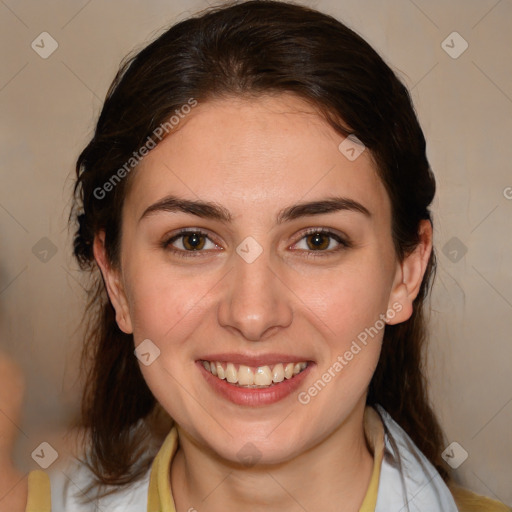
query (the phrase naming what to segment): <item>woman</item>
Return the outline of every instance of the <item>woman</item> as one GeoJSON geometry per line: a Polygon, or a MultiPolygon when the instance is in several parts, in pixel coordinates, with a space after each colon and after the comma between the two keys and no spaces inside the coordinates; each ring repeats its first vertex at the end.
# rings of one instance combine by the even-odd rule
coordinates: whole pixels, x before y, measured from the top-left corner
{"type": "MultiPolygon", "coordinates": [[[[90,433],[85,461],[51,478],[53,510],[193,511],[250,510],[399,511],[509,510],[506,506],[456,488],[440,456],[445,446],[441,429],[428,401],[421,360],[425,331],[423,309],[435,268],[430,210],[436,185],[425,154],[425,141],[407,90],[367,42],[333,18],[304,7],[277,2],[251,1],[213,10],[175,25],[122,66],[108,93],[94,136],[78,159],[74,217],[78,220],[74,251],[79,263],[97,277],[90,304],[91,322],[84,357],[90,368],[83,404],[84,425],[90,433]]],[[[48,481],[40,471],[30,475],[27,511],[48,509],[48,481]]]]}

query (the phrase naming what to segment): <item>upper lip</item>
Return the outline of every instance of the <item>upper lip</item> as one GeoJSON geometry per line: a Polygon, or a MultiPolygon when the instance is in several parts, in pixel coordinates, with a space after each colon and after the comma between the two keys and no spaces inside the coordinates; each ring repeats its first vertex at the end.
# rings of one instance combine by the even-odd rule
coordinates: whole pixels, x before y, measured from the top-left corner
{"type": "Polygon", "coordinates": [[[236,364],[240,364],[254,367],[274,365],[280,363],[288,363],[309,362],[308,358],[301,356],[295,356],[287,354],[279,354],[273,353],[256,355],[252,354],[252,355],[236,353],[217,353],[203,356],[199,360],[214,362],[230,362],[236,364]]]}

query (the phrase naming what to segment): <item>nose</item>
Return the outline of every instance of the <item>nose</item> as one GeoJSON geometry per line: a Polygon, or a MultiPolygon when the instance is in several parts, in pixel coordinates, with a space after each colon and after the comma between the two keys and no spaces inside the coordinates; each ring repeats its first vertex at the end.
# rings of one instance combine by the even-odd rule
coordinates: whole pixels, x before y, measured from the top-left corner
{"type": "Polygon", "coordinates": [[[249,341],[263,341],[280,329],[288,327],[292,323],[293,313],[291,298],[293,294],[277,271],[270,266],[268,251],[263,251],[256,260],[249,263],[236,253],[233,254],[234,267],[228,274],[227,279],[224,283],[225,288],[218,309],[218,318],[220,325],[227,329],[235,331],[249,341]]]}

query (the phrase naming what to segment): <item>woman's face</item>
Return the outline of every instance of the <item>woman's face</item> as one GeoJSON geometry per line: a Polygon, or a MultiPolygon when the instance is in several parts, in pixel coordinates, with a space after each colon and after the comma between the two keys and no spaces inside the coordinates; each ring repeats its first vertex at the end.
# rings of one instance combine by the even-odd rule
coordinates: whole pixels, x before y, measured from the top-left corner
{"type": "Polygon", "coordinates": [[[197,105],[172,134],[148,154],[135,173],[123,209],[120,270],[106,270],[119,325],[126,332],[133,332],[143,375],[156,398],[193,441],[236,463],[247,457],[270,463],[288,460],[323,441],[364,407],[366,392],[379,357],[385,314],[391,323],[402,322],[411,313],[403,266],[397,262],[392,243],[390,201],[366,149],[355,160],[350,151],[344,154],[338,147],[344,139],[305,103],[291,94],[255,99],[224,99],[197,105]],[[204,367],[204,362],[214,363],[214,375],[204,367]],[[180,200],[189,202],[187,207],[176,207],[180,200]],[[251,381],[262,387],[247,387],[251,381]]]}

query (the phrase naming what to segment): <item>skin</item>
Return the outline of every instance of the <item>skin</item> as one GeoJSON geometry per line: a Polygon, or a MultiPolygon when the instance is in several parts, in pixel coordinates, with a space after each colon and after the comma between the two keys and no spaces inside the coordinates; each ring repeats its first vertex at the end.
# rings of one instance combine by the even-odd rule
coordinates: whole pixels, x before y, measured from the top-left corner
{"type": "Polygon", "coordinates": [[[104,251],[104,233],[98,233],[93,247],[122,331],[134,334],[135,346],[148,338],[160,348],[160,357],[141,369],[152,392],[178,425],[180,447],[171,467],[171,483],[177,510],[236,510],[249,507],[253,511],[293,510],[358,511],[371,477],[373,458],[364,438],[363,419],[367,389],[379,358],[383,329],[306,406],[297,401],[297,391],[275,404],[256,407],[235,405],[213,392],[194,362],[215,351],[249,354],[285,353],[315,362],[299,392],[306,390],[349,348],[353,340],[396,303],[402,308],[388,323],[400,323],[410,318],[432,247],[432,225],[426,221],[420,225],[421,243],[401,264],[396,258],[391,237],[391,205],[368,150],[351,162],[337,148],[343,140],[307,103],[289,94],[252,99],[230,98],[198,104],[170,136],[149,153],[133,176],[124,205],[119,265],[109,262],[104,251]],[[324,199],[338,194],[364,204],[372,216],[349,210],[309,216],[278,224],[275,217],[282,208],[301,202],[324,199]],[[232,222],[226,223],[181,212],[155,212],[139,220],[147,208],[169,194],[190,199],[216,202],[231,212],[232,222]],[[182,228],[201,228],[210,237],[198,257],[178,257],[170,249],[185,250],[182,237],[165,250],[160,243],[182,228]],[[350,240],[352,246],[343,248],[335,239],[327,237],[320,256],[304,233],[309,228],[325,228],[350,240]],[[234,251],[247,236],[253,237],[264,250],[254,262],[248,263],[234,251]],[[241,465],[237,452],[250,441],[261,457],[257,465],[248,468],[241,465]]]}
{"type": "MultiPolygon", "coordinates": [[[[15,444],[21,433],[23,400],[25,393],[25,378],[21,367],[6,353],[0,351],[0,512],[24,512],[27,504],[28,488],[28,473],[20,471],[15,465],[13,459],[15,444]]],[[[59,454],[59,458],[51,467],[53,471],[58,465],[66,460],[66,456],[82,455],[79,451],[79,437],[83,432],[76,429],[69,431],[62,431],[40,432],[42,438],[50,444],[59,454]]],[[[36,465],[33,469],[39,469],[36,465]]]]}
{"type": "Polygon", "coordinates": [[[0,476],[0,512],[20,512],[25,510],[28,489],[26,475],[16,469],[13,463],[12,455],[16,439],[19,433],[19,426],[21,422],[21,413],[25,384],[21,368],[6,354],[0,351],[0,476]]]}

